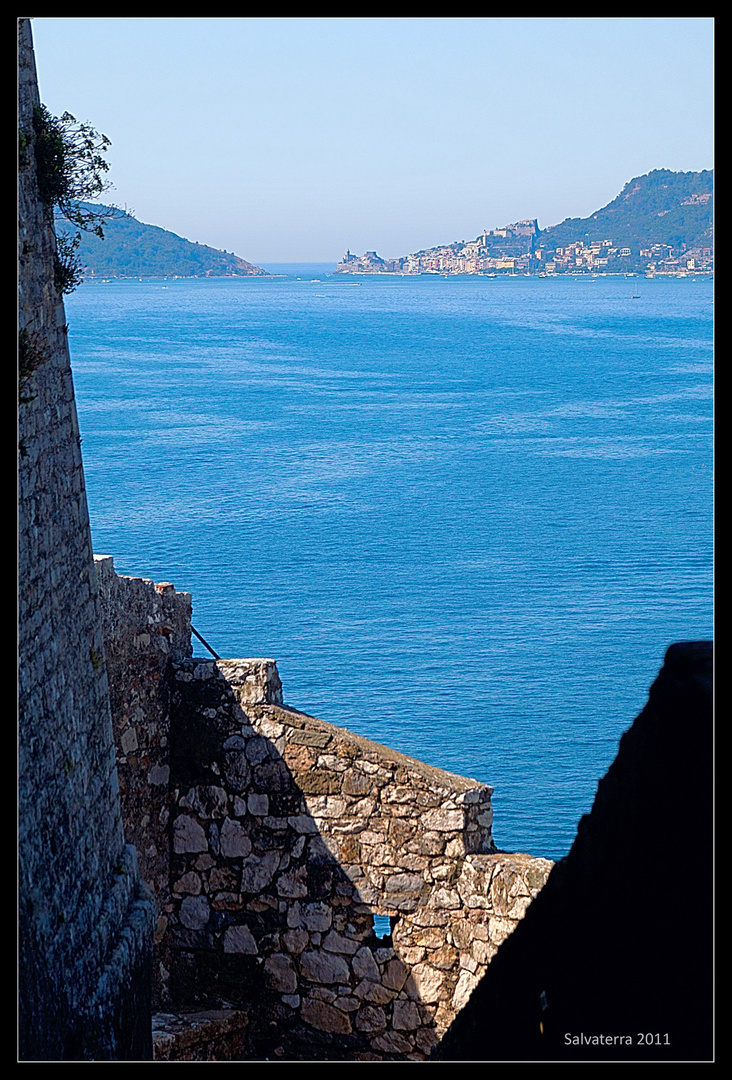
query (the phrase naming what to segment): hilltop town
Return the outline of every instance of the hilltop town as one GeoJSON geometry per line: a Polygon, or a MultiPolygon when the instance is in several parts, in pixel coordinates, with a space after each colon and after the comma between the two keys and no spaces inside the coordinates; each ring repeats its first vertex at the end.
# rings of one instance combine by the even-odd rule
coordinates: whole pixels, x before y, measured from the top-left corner
{"type": "Polygon", "coordinates": [[[712,172],[680,173],[657,170],[629,182],[613,202],[586,219],[569,219],[542,232],[536,219],[525,219],[490,231],[485,230],[469,243],[463,240],[422,250],[400,258],[385,260],[372,250],[359,257],[348,251],[334,272],[353,274],[527,274],[546,276],[565,274],[613,274],[644,273],[649,276],[664,275],[713,274],[714,258],[712,223],[712,172]]]}

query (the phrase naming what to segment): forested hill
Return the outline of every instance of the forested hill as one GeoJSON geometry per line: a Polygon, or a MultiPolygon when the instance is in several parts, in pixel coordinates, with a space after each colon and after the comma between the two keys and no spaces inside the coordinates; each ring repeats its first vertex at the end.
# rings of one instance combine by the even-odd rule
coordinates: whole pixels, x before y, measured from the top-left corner
{"type": "Polygon", "coordinates": [[[582,241],[588,243],[611,238],[615,247],[626,245],[634,250],[660,243],[675,248],[711,247],[713,215],[713,170],[698,172],[673,172],[669,170],[654,170],[627,183],[619,195],[607,205],[587,218],[572,218],[542,231],[538,247],[553,249],[582,241]]]}
{"type": "MultiPolygon", "coordinates": [[[[142,223],[130,214],[120,210],[84,203],[85,209],[103,213],[105,217],[103,224],[104,240],[89,232],[83,232],[78,254],[82,265],[86,266],[85,278],[186,277],[266,276],[268,272],[230,253],[190,241],[159,227],[142,223]]],[[[56,222],[56,231],[73,231],[73,226],[63,219],[56,222]]]]}

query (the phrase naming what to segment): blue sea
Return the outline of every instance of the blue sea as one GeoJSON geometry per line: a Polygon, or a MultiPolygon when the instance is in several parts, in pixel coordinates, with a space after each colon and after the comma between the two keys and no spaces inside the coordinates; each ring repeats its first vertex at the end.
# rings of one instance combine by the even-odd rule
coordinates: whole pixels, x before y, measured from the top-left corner
{"type": "Polygon", "coordinates": [[[332,264],[270,267],[274,278],[87,282],[66,300],[94,549],[114,556],[117,572],[171,582],[194,595],[194,625],[221,657],[276,657],[288,704],[430,763],[494,785],[494,835],[499,847],[557,858],[565,854],[625,731],[640,711],[670,642],[712,637],[713,287],[709,280],[606,277],[340,277],[332,264]]]}

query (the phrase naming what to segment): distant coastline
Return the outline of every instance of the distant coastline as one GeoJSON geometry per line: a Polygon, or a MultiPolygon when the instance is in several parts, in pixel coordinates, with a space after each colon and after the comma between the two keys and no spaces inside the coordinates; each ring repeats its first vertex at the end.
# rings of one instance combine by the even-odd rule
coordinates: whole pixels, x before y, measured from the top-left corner
{"type": "MultiPolygon", "coordinates": [[[[712,275],[714,267],[713,209],[713,171],[677,173],[662,169],[631,180],[611,203],[584,219],[570,219],[541,231],[537,219],[525,219],[483,232],[471,241],[460,240],[422,250],[394,259],[383,259],[374,249],[359,256],[348,250],[339,264],[281,263],[260,267],[234,254],[194,242],[159,227],[139,222],[131,213],[110,207],[88,205],[104,217],[104,240],[91,233],[81,233],[79,256],[89,280],[172,278],[310,276],[317,265],[324,275],[411,275],[552,276],[565,274],[675,276],[712,275]]],[[[74,230],[70,223],[61,218],[56,223],[58,232],[74,230]]]]}
{"type": "MultiPolygon", "coordinates": [[[[239,257],[232,252],[223,251],[188,240],[160,227],[140,222],[130,213],[115,208],[89,204],[81,204],[102,216],[104,239],[90,232],[80,232],[79,258],[85,269],[85,277],[89,280],[150,278],[269,277],[267,271],[239,257]]],[[[75,230],[63,217],[55,222],[57,234],[75,230]]]]}
{"type": "Polygon", "coordinates": [[[336,274],[418,274],[535,275],[547,277],[562,274],[687,276],[691,274],[712,275],[714,267],[713,208],[713,170],[687,174],[657,170],[630,181],[612,202],[585,219],[571,219],[541,232],[537,219],[525,219],[490,231],[485,230],[472,241],[456,241],[393,259],[383,259],[373,250],[358,256],[348,250],[336,268],[336,274]]]}

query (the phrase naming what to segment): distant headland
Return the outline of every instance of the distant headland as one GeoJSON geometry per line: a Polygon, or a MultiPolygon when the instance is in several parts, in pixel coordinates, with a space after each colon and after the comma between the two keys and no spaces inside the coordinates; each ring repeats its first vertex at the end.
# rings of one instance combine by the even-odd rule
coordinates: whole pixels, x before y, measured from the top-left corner
{"type": "Polygon", "coordinates": [[[359,257],[348,251],[334,272],[341,274],[537,274],[545,276],[567,273],[639,273],[682,276],[691,273],[713,273],[713,169],[700,172],[678,172],[656,170],[629,181],[613,201],[587,218],[570,218],[541,232],[537,219],[527,219],[482,233],[471,241],[456,241],[386,261],[372,250],[359,257]]]}
{"type": "MultiPolygon", "coordinates": [[[[146,224],[138,220],[130,213],[116,208],[83,203],[103,219],[104,240],[90,232],[82,232],[78,254],[87,279],[159,277],[231,277],[270,276],[265,270],[229,252],[220,250],[188,240],[160,227],[146,224]]],[[[55,223],[57,233],[66,226],[73,228],[62,218],[55,223]]]]}

